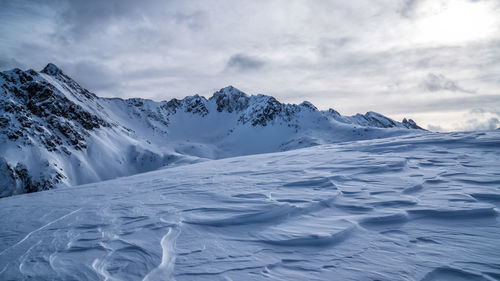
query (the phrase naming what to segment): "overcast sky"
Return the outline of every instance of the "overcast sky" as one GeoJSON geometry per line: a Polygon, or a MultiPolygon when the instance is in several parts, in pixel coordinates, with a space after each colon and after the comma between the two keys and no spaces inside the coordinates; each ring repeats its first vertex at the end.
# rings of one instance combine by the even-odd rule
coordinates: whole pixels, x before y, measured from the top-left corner
{"type": "Polygon", "coordinates": [[[295,1],[291,0],[183,1],[88,0],[84,1],[16,1],[0,0],[0,71],[16,67],[40,70],[50,61],[56,64],[83,86],[101,96],[150,98],[156,100],[179,98],[196,93],[208,97],[217,89],[232,85],[250,94],[262,93],[272,95],[282,102],[295,103],[308,100],[321,109],[333,108],[347,115],[375,111],[399,120],[407,116],[428,129],[441,131],[452,130],[492,129],[500,126],[500,0],[365,0],[295,1]]]}

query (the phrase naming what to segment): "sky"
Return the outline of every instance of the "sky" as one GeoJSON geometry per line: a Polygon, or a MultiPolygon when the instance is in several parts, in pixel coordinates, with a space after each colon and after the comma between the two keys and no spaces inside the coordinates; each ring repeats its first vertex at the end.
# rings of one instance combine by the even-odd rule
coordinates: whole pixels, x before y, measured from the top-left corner
{"type": "Polygon", "coordinates": [[[17,68],[41,70],[48,62],[54,63],[83,86],[100,96],[129,98],[136,97],[165,100],[196,94],[207,96],[230,84],[249,94],[261,93],[273,96],[284,103],[299,103],[305,99],[321,109],[333,108],[345,115],[375,111],[395,119],[411,118],[425,128],[435,131],[489,130],[500,127],[500,0],[302,0],[174,1],[93,0],[79,1],[48,0],[44,1],[18,1],[0,0],[0,70],[17,68]]]}

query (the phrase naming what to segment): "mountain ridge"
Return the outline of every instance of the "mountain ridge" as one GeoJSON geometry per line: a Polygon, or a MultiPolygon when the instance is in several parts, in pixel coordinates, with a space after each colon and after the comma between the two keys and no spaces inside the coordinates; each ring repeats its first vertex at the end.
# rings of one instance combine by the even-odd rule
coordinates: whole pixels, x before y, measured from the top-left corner
{"type": "Polygon", "coordinates": [[[259,94],[250,96],[231,85],[221,89],[208,98],[197,95],[157,102],[149,99],[135,98],[128,99],[99,97],[82,87],[54,64],[49,63],[42,71],[16,69],[0,72],[0,172],[6,179],[0,186],[0,197],[92,182],[148,171],[172,165],[250,154],[281,151],[321,144],[356,139],[369,139],[423,131],[413,120],[396,121],[374,112],[349,116],[343,116],[333,109],[321,111],[308,101],[300,104],[285,104],[270,96],[259,94]]]}

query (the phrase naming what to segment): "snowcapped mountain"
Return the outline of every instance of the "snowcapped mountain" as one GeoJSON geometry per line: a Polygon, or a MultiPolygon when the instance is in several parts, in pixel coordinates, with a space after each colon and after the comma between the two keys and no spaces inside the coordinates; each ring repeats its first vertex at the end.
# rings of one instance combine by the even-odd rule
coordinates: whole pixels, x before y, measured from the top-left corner
{"type": "Polygon", "coordinates": [[[0,73],[0,175],[4,180],[0,182],[0,197],[49,189],[61,186],[69,186],[100,181],[158,169],[162,167],[242,155],[282,151],[328,143],[387,137],[423,131],[412,119],[398,122],[374,112],[352,116],[343,116],[333,109],[322,112],[309,102],[304,102],[298,105],[281,103],[273,97],[259,94],[250,96],[231,86],[219,90],[208,99],[198,95],[158,102],[137,98],[129,99],[101,98],[83,88],[53,64],[48,64],[41,72],[16,69],[0,73]]]}

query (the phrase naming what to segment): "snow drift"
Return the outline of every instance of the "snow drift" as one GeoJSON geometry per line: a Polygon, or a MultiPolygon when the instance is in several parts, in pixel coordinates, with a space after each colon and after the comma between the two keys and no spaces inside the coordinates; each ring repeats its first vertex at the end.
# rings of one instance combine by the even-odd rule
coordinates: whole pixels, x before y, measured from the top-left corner
{"type": "Polygon", "coordinates": [[[290,151],[213,160],[70,188],[64,188],[0,199],[0,242],[0,280],[311,280],[418,280],[427,281],[450,280],[498,280],[500,276],[499,261],[500,223],[498,217],[500,202],[500,131],[481,133],[425,134],[323,145],[290,151]]]}

